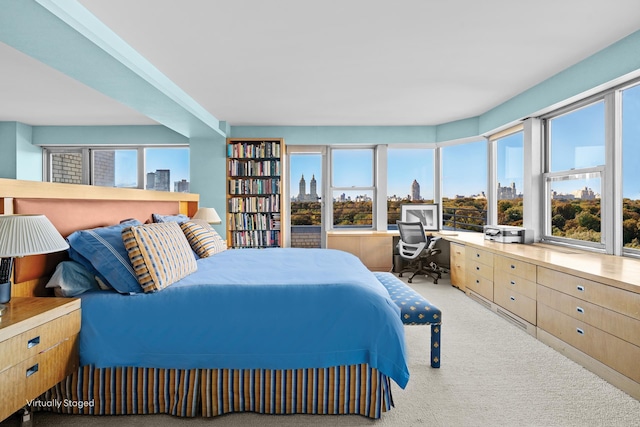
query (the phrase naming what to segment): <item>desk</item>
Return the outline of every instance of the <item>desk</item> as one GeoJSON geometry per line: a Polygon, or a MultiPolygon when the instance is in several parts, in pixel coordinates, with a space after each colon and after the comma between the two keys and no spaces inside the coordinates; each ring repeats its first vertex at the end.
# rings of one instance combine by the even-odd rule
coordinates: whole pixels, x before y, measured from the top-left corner
{"type": "MultiPolygon", "coordinates": [[[[393,258],[395,245],[400,233],[396,230],[383,231],[369,230],[333,230],[327,232],[326,247],[330,249],[339,249],[354,254],[372,271],[391,271],[393,267],[393,258]]],[[[444,242],[436,246],[442,251],[436,258],[436,262],[440,265],[445,266],[449,266],[449,245],[444,242]]],[[[428,233],[436,236],[445,238],[458,235],[457,233],[442,231],[443,232],[428,233]]]]}

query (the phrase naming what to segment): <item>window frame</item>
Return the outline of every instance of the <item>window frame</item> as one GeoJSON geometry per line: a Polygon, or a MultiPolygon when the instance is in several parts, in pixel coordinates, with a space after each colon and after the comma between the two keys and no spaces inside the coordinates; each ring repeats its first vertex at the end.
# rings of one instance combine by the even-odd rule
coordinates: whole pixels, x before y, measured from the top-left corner
{"type": "MultiPolygon", "coordinates": [[[[329,184],[328,191],[325,198],[328,199],[327,208],[325,212],[327,219],[327,230],[332,230],[336,229],[334,222],[334,193],[337,191],[372,191],[372,223],[370,227],[358,227],[358,229],[369,230],[373,230],[377,229],[378,184],[379,177],[378,170],[378,146],[374,145],[336,145],[334,146],[329,146],[327,158],[329,175],[328,180],[329,184]],[[342,150],[371,150],[372,154],[372,161],[371,165],[372,177],[372,186],[367,186],[338,187],[334,185],[334,168],[333,155],[334,151],[340,151],[342,150]]],[[[350,227],[339,227],[345,229],[350,227]]]]}
{"type": "MultiPolygon", "coordinates": [[[[120,150],[137,151],[137,185],[137,189],[146,189],[146,149],[164,149],[177,148],[190,149],[189,144],[184,144],[136,145],[123,145],[89,145],[85,146],[73,145],[64,145],[42,146],[43,160],[43,179],[47,182],[51,182],[51,154],[78,152],[82,153],[83,171],[83,185],[95,185],[94,180],[94,151],[116,151],[120,150]]],[[[135,188],[133,187],[121,187],[124,188],[135,188]]],[[[173,193],[173,188],[169,190],[173,193]]]]}

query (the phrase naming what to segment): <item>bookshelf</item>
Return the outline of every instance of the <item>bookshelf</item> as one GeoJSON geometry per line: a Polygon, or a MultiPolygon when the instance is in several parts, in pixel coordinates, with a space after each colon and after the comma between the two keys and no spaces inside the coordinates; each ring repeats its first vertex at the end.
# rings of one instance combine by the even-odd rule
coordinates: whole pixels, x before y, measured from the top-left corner
{"type": "Polygon", "coordinates": [[[227,245],[231,248],[257,248],[280,247],[284,241],[283,230],[281,229],[284,199],[283,195],[285,170],[284,163],[285,147],[283,139],[227,138],[227,245]]]}

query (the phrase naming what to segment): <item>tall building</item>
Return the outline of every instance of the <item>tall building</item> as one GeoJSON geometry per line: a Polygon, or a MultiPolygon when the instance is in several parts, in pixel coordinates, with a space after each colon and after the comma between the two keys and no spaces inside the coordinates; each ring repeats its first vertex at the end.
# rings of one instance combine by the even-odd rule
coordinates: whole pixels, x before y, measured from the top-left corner
{"type": "Polygon", "coordinates": [[[420,185],[415,178],[411,186],[411,200],[415,201],[420,200],[421,200],[420,191],[420,185]]]}
{"type": "Polygon", "coordinates": [[[182,179],[182,180],[174,182],[174,192],[178,192],[187,193],[190,191],[190,186],[189,181],[185,180],[187,179],[182,179]]]}
{"type": "Polygon", "coordinates": [[[170,169],[159,169],[154,172],[147,173],[147,182],[146,189],[160,191],[171,191],[170,186],[170,169]]]}
{"type": "Polygon", "coordinates": [[[515,199],[523,196],[517,193],[515,182],[512,182],[510,186],[506,187],[502,187],[498,182],[497,197],[499,200],[508,199],[515,199]]]}
{"type": "Polygon", "coordinates": [[[317,201],[319,198],[317,192],[317,182],[313,174],[310,183],[310,191],[308,194],[306,191],[306,180],[304,179],[304,175],[302,175],[299,184],[299,192],[296,201],[317,201]]]}

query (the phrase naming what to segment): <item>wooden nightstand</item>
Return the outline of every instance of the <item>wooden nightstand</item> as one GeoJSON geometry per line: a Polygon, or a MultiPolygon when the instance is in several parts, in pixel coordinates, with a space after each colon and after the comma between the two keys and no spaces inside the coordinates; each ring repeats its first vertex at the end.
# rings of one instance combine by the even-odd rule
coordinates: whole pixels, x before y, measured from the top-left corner
{"type": "Polygon", "coordinates": [[[7,304],[7,308],[0,320],[0,422],[53,386],[77,369],[79,360],[78,351],[78,336],[81,320],[79,299],[36,297],[15,297],[7,304]]]}

